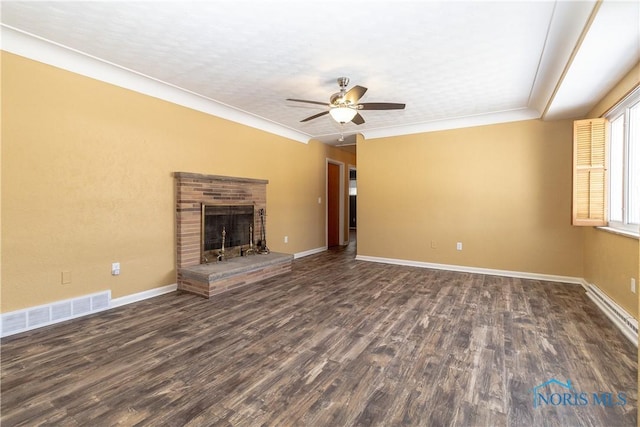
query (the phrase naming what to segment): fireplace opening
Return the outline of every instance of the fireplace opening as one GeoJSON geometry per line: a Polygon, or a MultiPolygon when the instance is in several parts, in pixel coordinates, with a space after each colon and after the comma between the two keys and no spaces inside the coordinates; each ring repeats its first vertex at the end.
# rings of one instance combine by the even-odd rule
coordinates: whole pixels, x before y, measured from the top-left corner
{"type": "Polygon", "coordinates": [[[254,205],[215,205],[202,203],[202,253],[204,259],[211,259],[210,255],[219,252],[222,248],[223,230],[225,231],[224,242],[225,253],[232,256],[239,251],[241,246],[248,245],[252,239],[251,232],[251,227],[254,227],[254,205]]]}

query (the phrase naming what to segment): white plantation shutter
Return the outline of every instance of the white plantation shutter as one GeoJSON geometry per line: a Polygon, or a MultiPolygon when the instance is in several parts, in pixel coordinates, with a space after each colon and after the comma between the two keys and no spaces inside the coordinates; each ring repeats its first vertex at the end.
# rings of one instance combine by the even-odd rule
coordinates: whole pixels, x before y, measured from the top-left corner
{"type": "Polygon", "coordinates": [[[608,127],[607,120],[603,118],[580,120],[574,122],[573,190],[573,201],[572,224],[579,226],[603,226],[607,224],[606,215],[606,203],[607,199],[606,184],[606,156],[608,133],[608,127]]]}

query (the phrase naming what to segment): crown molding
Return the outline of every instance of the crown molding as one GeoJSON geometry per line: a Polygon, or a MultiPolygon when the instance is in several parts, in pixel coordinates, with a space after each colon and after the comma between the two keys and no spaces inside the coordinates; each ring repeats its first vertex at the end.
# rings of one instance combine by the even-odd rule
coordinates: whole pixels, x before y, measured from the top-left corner
{"type": "Polygon", "coordinates": [[[538,68],[532,88],[528,104],[530,108],[541,112],[541,116],[544,116],[544,112],[549,108],[554,99],[555,95],[563,81],[568,67],[580,46],[580,42],[590,25],[590,21],[598,9],[599,2],[594,0],[586,0],[578,2],[556,2],[551,20],[547,31],[547,35],[544,47],[540,57],[538,68]]]}
{"type": "Polygon", "coordinates": [[[107,83],[215,116],[306,144],[311,139],[310,135],[296,131],[265,119],[216,101],[168,84],[136,72],[99,59],[83,53],[2,24],[0,28],[1,49],[8,52],[107,83]]]}
{"type": "MultiPolygon", "coordinates": [[[[313,135],[299,131],[203,96],[50,41],[4,24],[0,24],[1,49],[46,64],[189,108],[299,142],[307,144],[312,139],[333,145],[339,134],[313,135]]],[[[582,27],[575,24],[558,45],[547,44],[542,52],[538,74],[533,85],[528,106],[518,109],[396,126],[367,129],[359,132],[367,139],[389,137],[503,123],[541,118],[544,109],[551,100],[554,88],[582,27]]],[[[570,13],[576,13],[576,6],[557,4],[552,21],[548,30],[549,38],[560,31],[569,19],[570,13]]],[[[580,17],[586,19],[592,7],[593,0],[589,0],[578,9],[580,17]]]]}
{"type": "Polygon", "coordinates": [[[529,108],[518,109],[475,115],[461,117],[444,120],[439,120],[430,122],[418,123],[411,125],[404,125],[400,127],[392,127],[364,130],[360,132],[366,139],[380,138],[438,131],[505,123],[519,121],[537,119],[541,117],[540,112],[529,108]]]}

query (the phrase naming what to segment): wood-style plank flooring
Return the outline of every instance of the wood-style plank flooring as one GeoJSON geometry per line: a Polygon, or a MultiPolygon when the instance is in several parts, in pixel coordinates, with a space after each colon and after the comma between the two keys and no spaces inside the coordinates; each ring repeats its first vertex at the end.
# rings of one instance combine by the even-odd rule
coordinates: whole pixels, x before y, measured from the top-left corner
{"type": "MultiPolygon", "coordinates": [[[[498,426],[637,426],[637,351],[585,295],[581,286],[474,274],[450,272],[355,261],[354,244],[294,261],[293,272],[208,300],[187,294],[172,293],[84,318],[3,339],[1,367],[1,426],[21,425],[92,426],[130,425],[159,426],[498,426]],[[535,408],[532,388],[553,378],[572,382],[572,393],[588,393],[589,404],[541,405],[535,408]],[[608,407],[590,404],[592,392],[625,393],[627,404],[608,407]]],[[[554,384],[543,389],[562,397],[567,390],[554,384]]]]}

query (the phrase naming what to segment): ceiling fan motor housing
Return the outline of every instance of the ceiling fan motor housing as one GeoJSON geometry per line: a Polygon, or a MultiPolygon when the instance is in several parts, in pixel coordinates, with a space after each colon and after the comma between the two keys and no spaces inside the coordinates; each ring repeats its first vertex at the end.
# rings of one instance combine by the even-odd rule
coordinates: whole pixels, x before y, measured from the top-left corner
{"type": "Polygon", "coordinates": [[[336,80],[340,88],[340,91],[331,95],[330,102],[331,106],[339,107],[351,106],[351,101],[345,98],[346,93],[346,89],[348,85],[349,81],[349,77],[340,77],[336,80]]]}
{"type": "Polygon", "coordinates": [[[343,92],[337,92],[339,93],[334,93],[330,98],[330,103],[332,107],[340,107],[338,106],[347,107],[355,107],[355,105],[351,103],[351,101],[345,98],[345,93],[343,92]]]}
{"type": "Polygon", "coordinates": [[[345,96],[347,93],[347,87],[349,84],[349,77],[338,77],[338,86],[340,86],[340,91],[333,94],[329,99],[329,104],[336,107],[355,107],[355,106],[350,99],[346,99],[345,96]]]}

